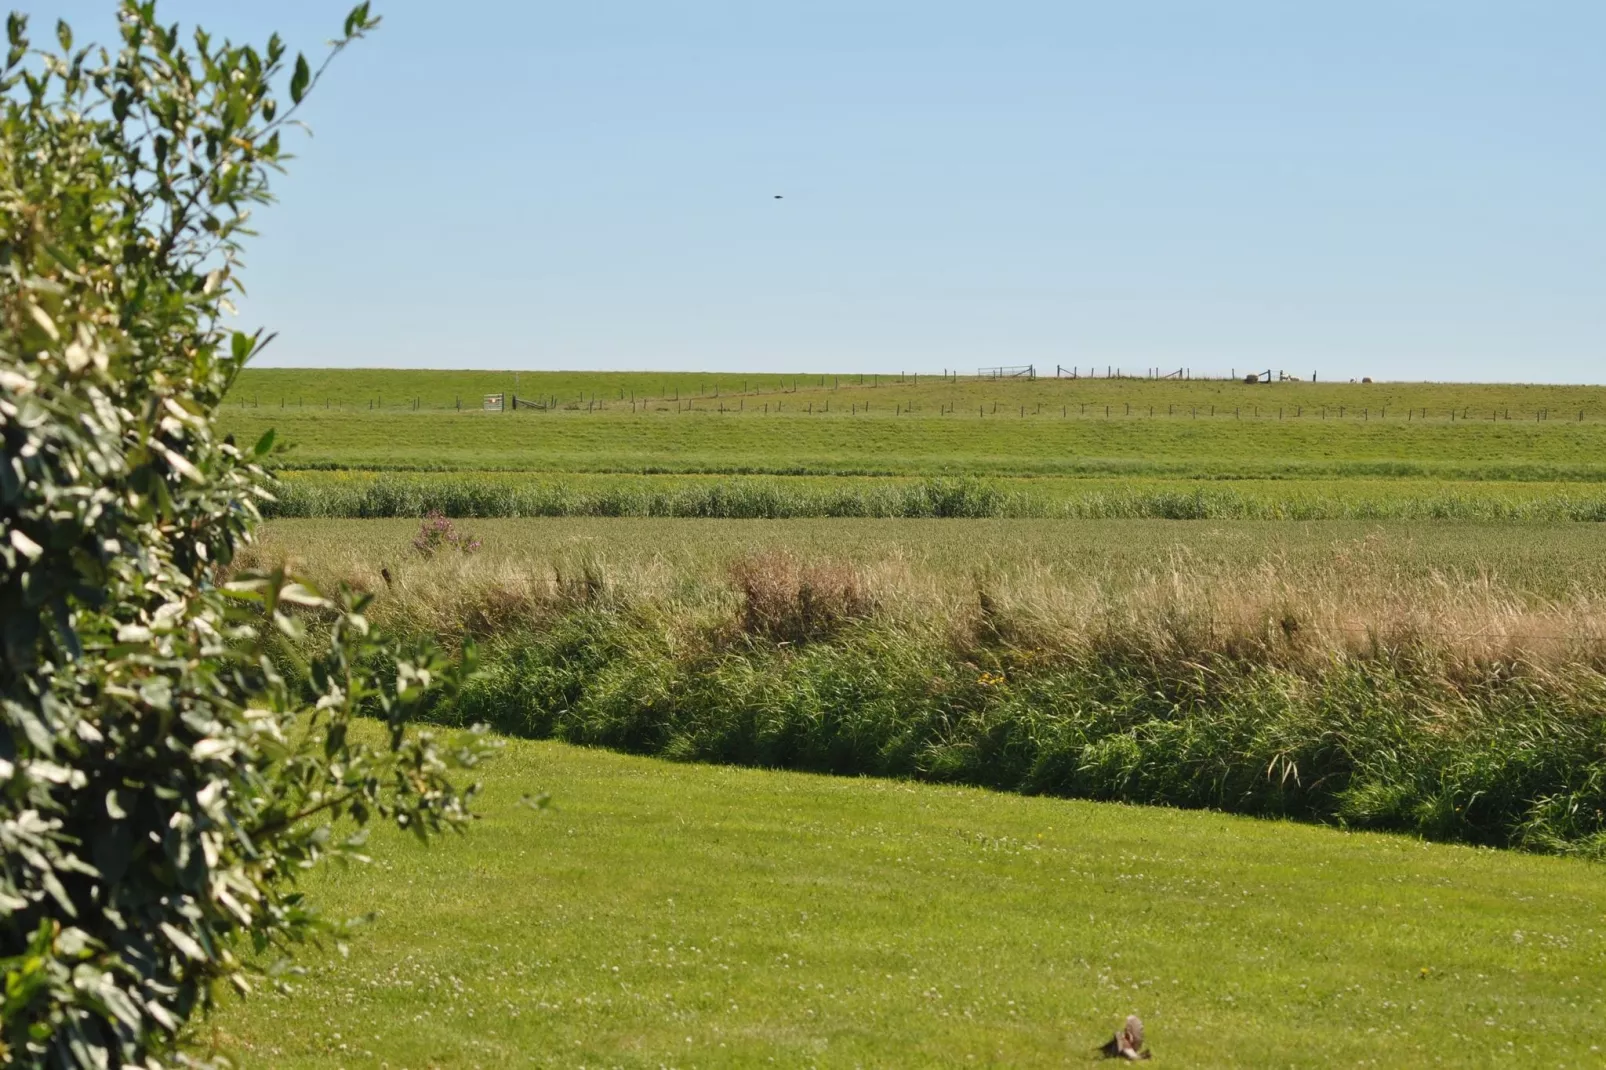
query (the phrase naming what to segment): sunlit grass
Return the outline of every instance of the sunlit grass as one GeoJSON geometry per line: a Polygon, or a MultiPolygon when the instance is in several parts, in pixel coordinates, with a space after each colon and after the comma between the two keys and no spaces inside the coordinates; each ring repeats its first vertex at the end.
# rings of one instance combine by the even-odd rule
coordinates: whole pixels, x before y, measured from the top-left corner
{"type": "Polygon", "coordinates": [[[378,866],[317,876],[308,888],[331,916],[376,915],[345,958],[317,955],[293,996],[260,995],[216,1018],[217,1038],[245,1067],[620,1066],[1058,1066],[1083,1064],[1128,1012],[1143,1015],[1158,1063],[1175,1066],[1487,1065],[1510,1060],[1560,1067],[1598,1066],[1606,1039],[1599,969],[1606,956],[1606,898],[1595,865],[1191,812],[989,794],[979,790],[670,764],[550,744],[515,743],[486,770],[485,820],[468,835],[425,851],[396,836],[380,836],[378,866]],[[552,789],[558,808],[539,814],[519,806],[521,795],[552,789]]]}
{"type": "Polygon", "coordinates": [[[621,376],[604,373],[525,373],[521,390],[570,405],[549,411],[481,412],[480,388],[511,391],[511,375],[477,373],[302,370],[248,370],[220,414],[225,427],[250,440],[271,426],[281,435],[278,463],[300,466],[595,472],[658,472],[796,475],[1010,475],[1430,477],[1448,479],[1601,480],[1606,472],[1606,388],[1441,384],[1244,384],[1129,380],[943,381],[856,383],[798,376],[795,393],[776,376],[621,376]]]}
{"type": "Polygon", "coordinates": [[[951,381],[941,376],[804,373],[613,372],[360,369],[301,369],[248,367],[229,396],[229,407],[260,410],[349,411],[479,410],[484,393],[514,393],[531,402],[612,412],[645,403],[654,412],[660,404],[713,402],[731,407],[790,410],[794,401],[821,410],[829,397],[833,409],[871,404],[873,411],[914,407],[917,413],[951,405],[956,411],[1018,413],[1019,406],[1066,406],[1079,415],[1090,415],[1093,406],[1112,406],[1112,416],[1147,415],[1151,405],[1158,416],[1201,415],[1252,417],[1257,415],[1291,419],[1308,415],[1373,420],[1404,419],[1408,407],[1416,420],[1487,419],[1496,414],[1517,424],[1545,411],[1554,422],[1585,412],[1586,419],[1606,417],[1606,388],[1598,385],[1551,385],[1402,382],[1359,383],[1290,381],[1254,386],[1227,380],[1152,380],[1141,378],[978,379],[972,373],[951,381]]]}
{"type": "Polygon", "coordinates": [[[1453,479],[1598,480],[1606,470],[1606,420],[1528,424],[1497,422],[1428,423],[1250,419],[1019,417],[851,415],[719,413],[575,413],[329,412],[224,410],[221,425],[247,442],[274,428],[285,450],[274,461],[283,465],[555,472],[696,473],[795,475],[1023,475],[1427,477],[1453,479]]]}

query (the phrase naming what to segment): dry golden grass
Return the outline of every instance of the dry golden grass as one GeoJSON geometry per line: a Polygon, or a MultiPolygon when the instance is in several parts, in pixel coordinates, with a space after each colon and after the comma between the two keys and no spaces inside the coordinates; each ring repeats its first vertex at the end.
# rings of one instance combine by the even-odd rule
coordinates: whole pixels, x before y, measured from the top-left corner
{"type": "Polygon", "coordinates": [[[404,549],[380,553],[358,540],[306,547],[272,537],[245,552],[239,568],[285,565],[329,588],[341,584],[377,594],[374,615],[379,621],[448,638],[535,628],[582,603],[652,608],[673,617],[724,617],[749,634],[792,643],[822,637],[855,620],[874,617],[905,630],[965,646],[978,634],[1045,656],[1115,648],[1167,658],[1220,654],[1288,666],[1406,652],[1450,672],[1510,662],[1534,669],[1606,665],[1606,595],[1589,583],[1543,594],[1503,578],[1494,566],[1437,568],[1406,554],[1384,533],[1336,540],[1320,554],[1235,545],[1228,555],[1175,544],[1142,565],[1113,564],[1077,569],[1061,558],[981,558],[968,570],[933,560],[916,545],[882,544],[875,553],[837,554],[824,547],[737,545],[726,555],[698,555],[668,544],[654,549],[569,533],[540,550],[448,552],[427,559],[404,549]]]}

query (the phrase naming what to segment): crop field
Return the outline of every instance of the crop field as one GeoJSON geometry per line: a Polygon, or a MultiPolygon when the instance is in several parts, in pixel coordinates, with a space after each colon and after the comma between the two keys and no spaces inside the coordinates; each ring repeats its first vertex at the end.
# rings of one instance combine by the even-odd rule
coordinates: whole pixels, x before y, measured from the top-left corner
{"type": "Polygon", "coordinates": [[[1052,1067],[1084,1065],[1127,1013],[1143,1015],[1157,1064],[1184,1067],[1598,1065],[1606,1044],[1599,970],[1606,953],[1601,874],[1594,864],[1199,813],[1011,796],[971,789],[664,763],[547,743],[515,742],[486,768],[483,819],[469,834],[424,850],[396,834],[376,836],[376,865],[321,873],[305,883],[311,898],[333,917],[373,916],[350,940],[350,954],[313,956],[289,996],[266,992],[230,1005],[210,1023],[209,1039],[247,1070],[314,1067],[1052,1067]],[[519,805],[524,795],[552,790],[556,809],[537,813],[519,805]]]}

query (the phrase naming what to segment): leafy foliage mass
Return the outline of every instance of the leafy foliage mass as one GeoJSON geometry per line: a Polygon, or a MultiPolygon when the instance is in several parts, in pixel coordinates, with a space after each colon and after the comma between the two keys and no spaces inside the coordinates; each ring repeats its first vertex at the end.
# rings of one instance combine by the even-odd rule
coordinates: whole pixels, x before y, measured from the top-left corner
{"type": "MultiPolygon", "coordinates": [[[[317,930],[291,879],[314,861],[360,850],[352,828],[380,816],[423,835],[466,822],[466,797],[446,775],[484,753],[475,736],[447,748],[426,733],[409,739],[403,727],[456,673],[427,647],[402,652],[368,627],[360,597],[327,597],[278,573],[215,582],[257,520],[264,436],[253,455],[214,435],[211,418],[237,373],[266,340],[223,328],[252,208],[269,200],[268,176],[285,160],[280,134],[320,73],[274,38],[261,50],[161,26],[152,3],[123,2],[117,49],[75,48],[70,28],[58,25],[59,52],[33,49],[25,19],[13,14],[0,92],[0,607],[0,974],[0,1066],[160,1066],[219,980],[248,992],[254,970],[317,930]],[[353,740],[347,726],[358,711],[380,715],[390,730],[373,746],[353,740]],[[288,73],[291,107],[281,108],[271,87],[288,73]],[[324,640],[310,645],[302,631],[311,617],[324,640]]],[[[376,25],[363,3],[349,15],[331,56],[376,25]]]]}

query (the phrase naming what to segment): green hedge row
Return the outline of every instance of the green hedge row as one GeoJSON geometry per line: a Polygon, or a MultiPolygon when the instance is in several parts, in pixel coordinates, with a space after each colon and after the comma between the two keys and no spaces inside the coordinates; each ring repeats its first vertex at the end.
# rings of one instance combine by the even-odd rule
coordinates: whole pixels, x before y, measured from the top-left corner
{"type": "Polygon", "coordinates": [[[1562,675],[1497,666],[1475,679],[1455,678],[1402,651],[1301,669],[1198,652],[1170,655],[1118,646],[1013,664],[1008,650],[957,651],[878,619],[854,623],[828,638],[788,645],[745,634],[675,639],[652,611],[587,607],[571,611],[542,629],[498,636],[481,648],[483,669],[446,716],[467,723],[483,721],[515,736],[548,737],[682,759],[966,783],[1023,792],[1282,816],[1473,843],[1606,857],[1606,675],[1587,666],[1562,675]]]}

